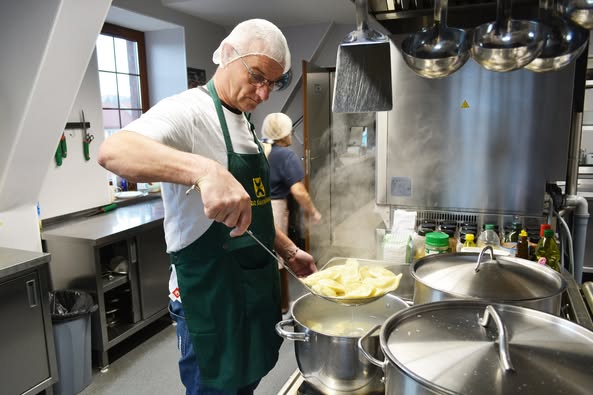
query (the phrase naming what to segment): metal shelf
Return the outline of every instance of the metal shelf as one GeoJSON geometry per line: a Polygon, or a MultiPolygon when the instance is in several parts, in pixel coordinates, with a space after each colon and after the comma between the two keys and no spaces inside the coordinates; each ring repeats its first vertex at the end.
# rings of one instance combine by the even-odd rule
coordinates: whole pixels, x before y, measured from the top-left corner
{"type": "Polygon", "coordinates": [[[129,279],[127,274],[119,274],[113,273],[109,275],[113,277],[111,278],[103,278],[103,291],[106,292],[115,288],[121,285],[128,283],[129,279]]]}

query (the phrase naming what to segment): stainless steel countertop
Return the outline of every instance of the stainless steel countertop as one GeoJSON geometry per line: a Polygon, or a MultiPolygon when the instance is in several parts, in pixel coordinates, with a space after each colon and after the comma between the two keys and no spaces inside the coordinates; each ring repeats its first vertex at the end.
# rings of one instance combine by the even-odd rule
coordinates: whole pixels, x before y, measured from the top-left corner
{"type": "Polygon", "coordinates": [[[0,247],[0,279],[4,278],[10,275],[26,270],[30,268],[34,268],[47,262],[50,260],[50,254],[38,252],[14,249],[0,247]]]}
{"type": "Polygon", "coordinates": [[[162,226],[162,222],[164,217],[164,210],[162,200],[158,197],[122,207],[109,212],[91,216],[73,219],[66,222],[49,226],[42,231],[42,239],[47,240],[62,238],[68,238],[72,240],[78,240],[82,242],[87,242],[93,245],[100,245],[108,243],[115,238],[121,238],[122,234],[129,233],[131,234],[153,226],[162,226]]]}

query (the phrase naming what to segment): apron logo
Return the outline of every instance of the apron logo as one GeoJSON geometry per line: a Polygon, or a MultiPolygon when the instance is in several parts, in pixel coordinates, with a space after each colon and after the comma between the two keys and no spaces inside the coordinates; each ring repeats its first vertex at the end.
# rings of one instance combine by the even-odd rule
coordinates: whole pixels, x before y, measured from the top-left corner
{"type": "Polygon", "coordinates": [[[257,177],[252,179],[254,188],[255,194],[257,198],[262,198],[266,196],[266,192],[261,177],[257,177]]]}

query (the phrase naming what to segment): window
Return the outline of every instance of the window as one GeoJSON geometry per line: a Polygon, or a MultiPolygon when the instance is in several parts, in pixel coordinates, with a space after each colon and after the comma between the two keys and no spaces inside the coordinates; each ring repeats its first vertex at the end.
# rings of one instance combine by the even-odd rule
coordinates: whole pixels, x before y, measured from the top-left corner
{"type": "Polygon", "coordinates": [[[148,109],[148,92],[146,72],[146,61],[143,32],[105,23],[96,43],[104,124],[106,137],[117,131],[135,119],[148,109]]]}

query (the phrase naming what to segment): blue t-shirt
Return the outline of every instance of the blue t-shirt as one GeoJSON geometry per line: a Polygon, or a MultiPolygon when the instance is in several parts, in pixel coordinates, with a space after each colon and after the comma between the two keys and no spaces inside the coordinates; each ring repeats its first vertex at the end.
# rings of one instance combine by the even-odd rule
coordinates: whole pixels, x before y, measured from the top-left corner
{"type": "Polygon", "coordinates": [[[270,153],[268,159],[270,167],[271,199],[286,199],[290,193],[290,187],[296,183],[304,179],[304,171],[301,162],[295,153],[287,147],[273,145],[270,153]]]}

